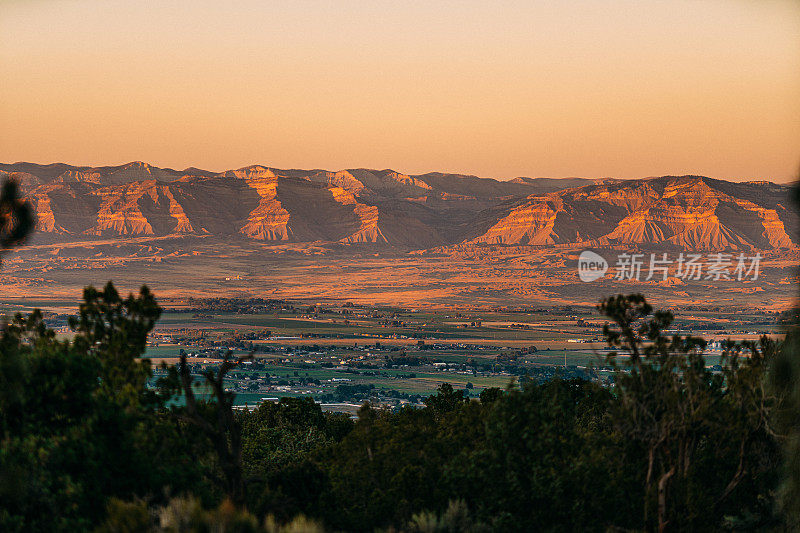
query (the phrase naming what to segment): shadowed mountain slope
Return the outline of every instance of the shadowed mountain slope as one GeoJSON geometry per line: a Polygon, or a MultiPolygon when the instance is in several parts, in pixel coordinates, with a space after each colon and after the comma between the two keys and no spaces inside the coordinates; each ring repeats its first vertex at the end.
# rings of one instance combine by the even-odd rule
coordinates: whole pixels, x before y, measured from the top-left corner
{"type": "Polygon", "coordinates": [[[194,168],[178,171],[136,162],[118,166],[96,167],[24,163],[0,164],[0,172],[20,181],[39,216],[39,240],[54,242],[96,237],[201,235],[269,241],[367,243],[415,249],[463,243],[500,245],[615,244],[670,247],[700,250],[794,248],[791,236],[797,234],[799,219],[788,203],[789,187],[768,182],[736,183],[697,176],[671,176],[633,180],[594,180],[583,178],[517,178],[508,182],[457,174],[431,173],[411,176],[391,170],[350,169],[335,172],[323,170],[283,170],[256,165],[217,173],[194,168]]]}
{"type": "Polygon", "coordinates": [[[788,187],[765,182],[735,183],[696,176],[654,178],[588,185],[529,197],[508,208],[497,211],[497,222],[481,234],[470,240],[474,243],[546,245],[571,243],[665,245],[697,250],[789,248],[795,245],[789,235],[797,234],[798,216],[789,206],[788,187]]]}

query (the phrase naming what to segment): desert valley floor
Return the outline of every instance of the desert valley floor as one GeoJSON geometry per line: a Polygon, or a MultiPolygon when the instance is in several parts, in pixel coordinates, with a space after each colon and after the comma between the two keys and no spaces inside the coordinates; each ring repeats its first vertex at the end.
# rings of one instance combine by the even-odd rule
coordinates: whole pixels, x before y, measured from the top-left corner
{"type": "MultiPolygon", "coordinates": [[[[593,306],[602,296],[614,293],[643,292],[653,302],[663,306],[758,307],[781,309],[788,307],[795,296],[797,250],[776,250],[763,252],[758,280],[686,280],[671,276],[665,281],[616,280],[610,272],[600,279],[586,284],[578,279],[577,258],[582,248],[575,246],[452,246],[423,251],[404,252],[373,245],[288,244],[221,241],[213,237],[178,236],[157,238],[142,237],[27,246],[4,255],[0,279],[5,303],[20,299],[75,300],[86,284],[102,285],[111,279],[122,291],[135,291],[144,282],[161,298],[212,297],[257,297],[331,303],[350,301],[362,304],[410,307],[511,308],[570,305],[593,306]]],[[[613,265],[617,254],[631,252],[628,248],[597,250],[613,265]]]]}

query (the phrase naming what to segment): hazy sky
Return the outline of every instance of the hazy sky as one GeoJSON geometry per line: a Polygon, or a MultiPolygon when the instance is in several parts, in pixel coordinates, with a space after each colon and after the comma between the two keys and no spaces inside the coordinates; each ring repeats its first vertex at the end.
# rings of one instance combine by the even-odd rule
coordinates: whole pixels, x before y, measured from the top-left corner
{"type": "Polygon", "coordinates": [[[790,180],[800,168],[800,1],[789,0],[423,1],[218,1],[0,0],[0,161],[64,162],[97,165],[142,160],[161,166],[225,169],[257,163],[280,167],[339,169],[353,167],[391,168],[411,174],[439,169],[502,178],[518,176],[605,176],[626,177],[692,173],[724,178],[790,180]]]}

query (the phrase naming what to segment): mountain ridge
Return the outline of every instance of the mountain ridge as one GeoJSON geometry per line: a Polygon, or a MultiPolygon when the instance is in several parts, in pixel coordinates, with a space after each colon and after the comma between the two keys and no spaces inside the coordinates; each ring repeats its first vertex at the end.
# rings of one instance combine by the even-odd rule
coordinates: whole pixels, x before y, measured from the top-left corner
{"type": "Polygon", "coordinates": [[[433,172],[411,175],[389,169],[301,170],[254,165],[218,172],[191,167],[181,171],[136,161],[122,165],[97,167],[62,164],[0,163],[0,174],[17,179],[38,212],[38,240],[55,242],[87,237],[202,235],[263,241],[365,243],[409,249],[424,249],[455,244],[548,246],[558,244],[650,246],[699,250],[794,249],[800,223],[790,203],[788,186],[766,181],[734,182],[699,176],[665,176],[623,180],[603,178],[517,178],[505,181],[468,175],[433,172]]]}

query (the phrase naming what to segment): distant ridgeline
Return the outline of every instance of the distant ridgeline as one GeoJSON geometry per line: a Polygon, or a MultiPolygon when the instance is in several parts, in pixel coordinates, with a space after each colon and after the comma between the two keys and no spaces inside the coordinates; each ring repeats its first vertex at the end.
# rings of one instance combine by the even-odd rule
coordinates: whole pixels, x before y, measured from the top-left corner
{"type": "Polygon", "coordinates": [[[459,244],[530,245],[576,244],[586,246],[635,245],[646,247],[704,250],[764,250],[797,247],[798,217],[789,199],[789,187],[765,181],[738,183],[697,176],[671,176],[626,180],[571,178],[520,178],[504,181],[465,175],[436,173],[406,175],[390,170],[353,169],[334,172],[322,170],[285,170],[256,166],[216,173],[195,168],[177,171],[136,162],[114,167],[78,167],[61,164],[40,165],[29,163],[0,164],[0,176],[10,175],[19,181],[38,213],[38,242],[64,242],[96,238],[197,235],[267,241],[346,243],[374,243],[405,249],[421,249],[459,244]]]}

